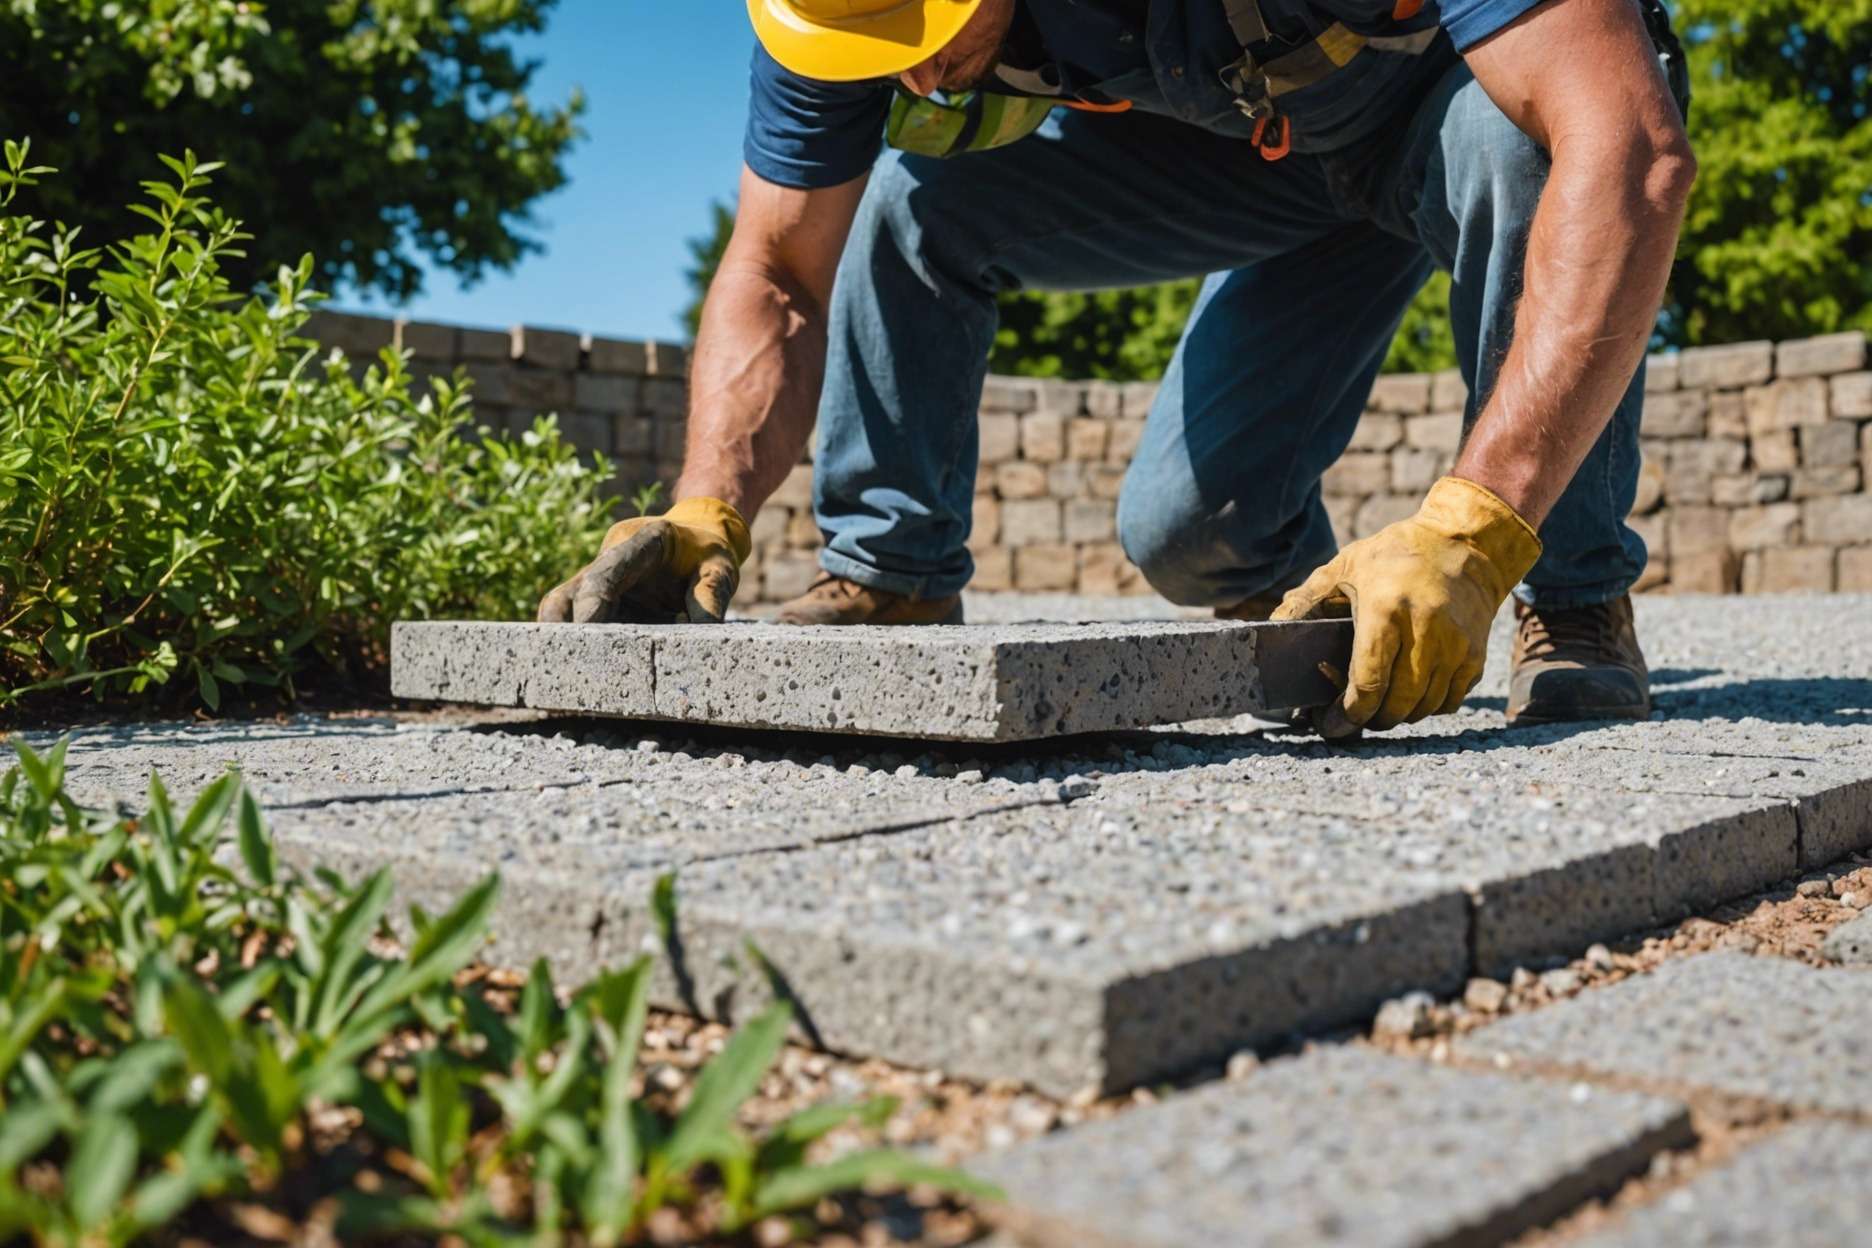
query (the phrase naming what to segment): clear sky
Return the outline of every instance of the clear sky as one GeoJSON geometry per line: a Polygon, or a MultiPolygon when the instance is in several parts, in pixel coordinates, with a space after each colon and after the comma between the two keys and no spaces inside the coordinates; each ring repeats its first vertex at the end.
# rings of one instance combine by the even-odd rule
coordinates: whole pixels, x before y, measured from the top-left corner
{"type": "MultiPolygon", "coordinates": [[[[569,186],[534,205],[535,224],[522,231],[544,243],[545,251],[466,290],[448,273],[429,273],[426,292],[401,311],[408,316],[492,327],[523,323],[583,330],[611,337],[679,339],[685,334],[676,317],[689,298],[686,240],[706,231],[710,199],[729,199],[736,189],[753,36],[742,0],[560,0],[543,36],[523,40],[522,51],[542,63],[530,95],[539,104],[563,102],[575,86],[584,89],[589,105],[582,123],[588,136],[568,158],[569,186]]],[[[389,305],[340,292],[337,307],[385,313],[389,305]]]]}

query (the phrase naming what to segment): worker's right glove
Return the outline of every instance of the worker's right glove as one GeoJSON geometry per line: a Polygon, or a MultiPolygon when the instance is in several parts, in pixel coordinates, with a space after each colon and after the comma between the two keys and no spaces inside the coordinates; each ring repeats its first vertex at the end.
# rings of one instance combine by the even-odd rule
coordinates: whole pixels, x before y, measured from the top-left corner
{"type": "Polygon", "coordinates": [[[596,560],[542,598],[537,614],[540,622],[720,622],[738,585],[739,570],[752,549],[747,525],[732,506],[715,498],[697,497],[676,502],[664,515],[620,521],[608,531],[596,560]]]}
{"type": "Polygon", "coordinates": [[[1287,596],[1271,618],[1285,620],[1351,615],[1355,630],[1349,680],[1341,701],[1313,714],[1316,727],[1327,738],[1350,736],[1366,725],[1378,730],[1456,710],[1483,672],[1490,624],[1506,597],[1537,561],[1542,548],[1532,526],[1484,486],[1447,476],[1434,485],[1417,514],[1349,545],[1287,596]]]}

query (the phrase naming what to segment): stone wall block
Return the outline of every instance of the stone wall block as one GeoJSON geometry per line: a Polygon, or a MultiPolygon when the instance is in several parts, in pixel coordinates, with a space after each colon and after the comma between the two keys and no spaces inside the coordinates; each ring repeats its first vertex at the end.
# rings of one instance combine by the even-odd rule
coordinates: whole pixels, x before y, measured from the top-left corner
{"type": "Polygon", "coordinates": [[[978,495],[973,499],[970,536],[967,545],[970,550],[978,553],[997,545],[1000,540],[1000,501],[990,496],[978,495]]]}
{"type": "Polygon", "coordinates": [[[1466,408],[1469,397],[1469,389],[1459,369],[1450,369],[1433,375],[1431,393],[1431,411],[1441,411],[1466,408]]]}
{"type": "Polygon", "coordinates": [[[1040,390],[1038,384],[1030,380],[1004,377],[989,377],[984,386],[981,402],[982,411],[1019,415],[1036,410],[1040,404],[1040,390]]]}
{"type": "Polygon", "coordinates": [[[1872,546],[1842,548],[1838,553],[1836,573],[1836,589],[1843,593],[1872,593],[1872,546]]]}
{"type": "Polygon", "coordinates": [[[312,313],[301,333],[328,349],[337,348],[349,356],[373,356],[384,348],[396,345],[396,324],[388,318],[320,310],[312,313]]]}
{"type": "Polygon", "coordinates": [[[1402,442],[1404,437],[1404,420],[1396,414],[1368,412],[1362,416],[1346,449],[1355,452],[1380,452],[1392,450],[1402,442]]]}
{"type": "Polygon", "coordinates": [[[575,400],[574,373],[550,369],[535,369],[522,367],[508,370],[508,400],[516,405],[547,411],[571,407],[575,400]]]}
{"type": "Polygon", "coordinates": [[[1142,420],[1148,416],[1160,389],[1160,382],[1129,382],[1123,384],[1123,396],[1122,413],[1125,419],[1142,420]]]}
{"type": "Polygon", "coordinates": [[[1006,591],[1014,588],[1012,558],[1012,553],[1006,546],[998,546],[991,549],[976,552],[974,556],[974,572],[968,588],[981,591],[1006,591]]]}
{"type": "Polygon", "coordinates": [[[1845,546],[1872,543],[1872,494],[1810,499],[1804,503],[1803,532],[1808,543],[1845,546]]]}
{"type": "Polygon", "coordinates": [[[1679,354],[1680,385],[1685,388],[1736,388],[1764,383],[1772,379],[1774,367],[1774,344],[1765,340],[1737,344],[1686,349],[1679,354]]]}
{"type": "Polygon", "coordinates": [[[1085,493],[1086,475],[1086,465],[1082,462],[1068,460],[1048,465],[1046,477],[1048,494],[1054,498],[1067,499],[1078,497],[1085,493]]]}
{"type": "Polygon", "coordinates": [[[1063,535],[1066,542],[1074,544],[1108,542],[1116,540],[1116,505],[1113,501],[1090,499],[1073,499],[1063,505],[1063,535]]]}
{"type": "Polygon", "coordinates": [[[1627,524],[1644,541],[1652,563],[1661,563],[1669,558],[1669,549],[1667,515],[1660,514],[1648,516],[1635,516],[1628,519],[1627,524]]]}
{"type": "Polygon", "coordinates": [[[1422,500],[1414,496],[1377,494],[1365,500],[1359,507],[1354,519],[1354,534],[1356,538],[1368,537],[1391,524],[1415,514],[1422,500]]]}
{"type": "Polygon", "coordinates": [[[1121,547],[1114,543],[1099,543],[1080,547],[1078,553],[1078,591],[1090,595],[1115,595],[1125,592],[1128,582],[1138,579],[1138,573],[1125,557],[1121,547]]]}
{"type": "Polygon", "coordinates": [[[1779,377],[1788,378],[1849,373],[1866,368],[1867,359],[1867,340],[1864,332],[1853,331],[1779,343],[1777,350],[1776,371],[1779,377]]]}
{"type": "Polygon", "coordinates": [[[688,410],[688,387],[679,380],[665,378],[649,377],[640,381],[638,402],[641,410],[660,420],[685,418],[688,410]]]}
{"type": "Polygon", "coordinates": [[[640,341],[626,341],[594,336],[590,339],[587,351],[586,363],[591,372],[637,377],[645,376],[650,372],[648,344],[640,341]]]}
{"type": "Polygon", "coordinates": [[[654,425],[654,450],[661,466],[672,466],[679,470],[684,458],[686,437],[686,422],[665,419],[656,421],[654,425]]]}
{"type": "Polygon", "coordinates": [[[1855,422],[1848,420],[1831,420],[1824,424],[1805,426],[1798,431],[1801,465],[1809,468],[1853,464],[1859,457],[1860,429],[1855,422]]]}
{"type": "Polygon", "coordinates": [[[1409,417],[1405,423],[1405,442],[1411,447],[1455,454],[1460,446],[1463,428],[1463,412],[1451,411],[1409,417]]]}
{"type": "Polygon", "coordinates": [[[1390,486],[1392,455],[1373,453],[1347,453],[1324,472],[1321,486],[1326,494],[1359,497],[1385,492],[1390,486]]]}
{"type": "Polygon", "coordinates": [[[513,341],[511,331],[463,328],[458,331],[456,342],[457,357],[462,360],[490,362],[507,362],[513,359],[513,341]]]}
{"type": "Polygon", "coordinates": [[[775,549],[764,555],[763,596],[771,601],[785,601],[802,595],[819,576],[821,571],[816,554],[810,551],[775,549]]]}
{"type": "Polygon", "coordinates": [[[688,349],[681,344],[662,341],[646,342],[647,370],[650,375],[672,379],[686,381],[689,358],[688,349]]]}
{"type": "Polygon", "coordinates": [[[1088,384],[1085,399],[1085,409],[1089,416],[1101,419],[1117,419],[1123,415],[1123,392],[1121,384],[1095,381],[1088,384]]]}
{"type": "Polygon", "coordinates": [[[1728,542],[1734,549],[1746,551],[1794,544],[1798,539],[1801,510],[1797,504],[1791,502],[1735,509],[1730,514],[1728,542]]]}
{"type": "Polygon", "coordinates": [[[396,342],[399,349],[409,352],[416,359],[452,362],[457,358],[459,330],[456,326],[437,323],[400,319],[395,323],[396,342]]]}
{"type": "Polygon", "coordinates": [[[1711,479],[1711,502],[1719,506],[1742,507],[1779,502],[1789,498],[1789,477],[1784,475],[1763,475],[1746,473],[1716,476],[1711,479]]]}
{"type": "Polygon", "coordinates": [[[798,549],[815,549],[821,545],[821,534],[815,517],[811,511],[802,510],[791,512],[786,534],[786,543],[791,547],[798,549]]]}
{"type": "Polygon", "coordinates": [[[607,413],[571,411],[558,413],[558,425],[565,440],[583,452],[611,455],[614,449],[612,438],[612,419],[607,413]]]}
{"type": "Polygon", "coordinates": [[[995,490],[1003,500],[1040,498],[1047,493],[1047,473],[1043,465],[1027,461],[1013,460],[996,465],[994,469],[995,490]]]}
{"type": "Polygon", "coordinates": [[[1063,458],[1065,418],[1053,411],[1043,410],[1020,417],[1020,440],[1022,458],[1039,463],[1053,463],[1063,458]]]}
{"type": "Polygon", "coordinates": [[[1046,378],[1038,380],[1040,405],[1039,410],[1053,414],[1063,419],[1084,414],[1088,386],[1093,383],[1056,378],[1046,378]]]}
{"type": "Polygon", "coordinates": [[[1669,512],[1669,543],[1673,560],[1728,548],[1730,510],[1725,508],[1692,505],[1672,508],[1669,512]]]}
{"type": "Polygon", "coordinates": [[[1406,448],[1400,448],[1390,453],[1390,488],[1393,492],[1420,495],[1426,492],[1444,472],[1444,455],[1435,451],[1406,448]]]}
{"type": "Polygon", "coordinates": [[[1112,464],[1088,465],[1086,486],[1087,492],[1091,497],[1105,499],[1116,499],[1120,496],[1125,474],[1125,468],[1112,464]]]}
{"type": "Polygon", "coordinates": [[[1830,412],[1835,418],[1859,420],[1872,419],[1872,372],[1860,372],[1830,378],[1830,412]]]}
{"type": "Polygon", "coordinates": [[[1649,393],[1644,400],[1641,423],[1641,434],[1648,438],[1697,438],[1705,435],[1709,408],[1709,396],[1704,390],[1649,393]]]}
{"type": "Polygon", "coordinates": [[[621,456],[643,456],[651,454],[654,448],[654,421],[633,413],[614,413],[611,418],[613,423],[613,443],[614,453],[621,456]]]}
{"type": "Polygon", "coordinates": [[[573,376],[575,401],[579,408],[615,412],[635,412],[639,406],[639,380],[630,376],[579,373],[573,376]]]}
{"type": "Polygon", "coordinates": [[[1760,471],[1771,473],[1788,473],[1800,465],[1795,432],[1789,429],[1757,434],[1749,439],[1750,452],[1753,466],[1760,471]]]}
{"type": "Polygon", "coordinates": [[[1748,389],[1744,395],[1749,430],[1752,435],[1761,435],[1776,431],[1794,429],[1801,426],[1824,424],[1828,419],[1828,383],[1822,378],[1806,377],[1748,389]]]}
{"type": "Polygon", "coordinates": [[[1018,589],[1031,592],[1052,592],[1073,590],[1077,586],[1078,574],[1077,551],[1071,546],[1055,543],[1015,547],[1014,552],[1014,583],[1018,589]]]}
{"type": "Polygon", "coordinates": [[[1002,538],[1004,544],[1012,548],[1059,543],[1062,537],[1062,509],[1059,500],[1048,498],[1003,500],[1001,508],[1002,538]]]}
{"type": "Polygon", "coordinates": [[[1651,455],[1646,454],[1641,462],[1632,514],[1643,515],[1654,511],[1662,501],[1665,483],[1665,473],[1663,462],[1651,455]]]}
{"type": "Polygon", "coordinates": [[[1405,414],[1422,414],[1431,411],[1432,376],[1427,374],[1386,374],[1376,378],[1367,407],[1375,411],[1405,414]]]}
{"type": "Polygon", "coordinates": [[[1734,391],[1709,393],[1709,409],[1706,429],[1708,436],[1738,439],[1748,438],[1747,411],[1743,393],[1734,391]]]}
{"type": "Polygon", "coordinates": [[[787,531],[794,512],[789,508],[769,503],[761,508],[752,519],[749,525],[750,540],[757,549],[784,543],[787,531]]]}
{"type": "Polygon", "coordinates": [[[472,361],[463,366],[472,386],[472,396],[477,406],[485,405],[506,406],[513,402],[512,379],[516,371],[510,365],[472,361]]]}
{"type": "Polygon", "coordinates": [[[980,462],[985,465],[995,465],[1016,459],[1019,453],[1020,441],[1019,418],[1013,414],[986,410],[979,418],[979,450],[980,462]]]}
{"type": "Polygon", "coordinates": [[[1660,393],[1678,389],[1680,381],[1680,357],[1674,353],[1660,353],[1649,356],[1646,362],[1645,393],[1660,393]]]}
{"type": "Polygon", "coordinates": [[[582,355],[582,339],[580,333],[520,325],[513,327],[511,333],[512,357],[543,369],[571,371],[578,368],[582,355]]]}
{"type": "Polygon", "coordinates": [[[1767,549],[1748,555],[1751,566],[1745,565],[1742,587],[1744,593],[1828,592],[1834,589],[1836,553],[1832,547],[1790,547],[1767,549]]]}
{"type": "Polygon", "coordinates": [[[1725,547],[1688,554],[1673,553],[1670,558],[1670,589],[1674,592],[1716,594],[1736,593],[1739,581],[1740,562],[1735,552],[1725,547]]]}
{"type": "Polygon", "coordinates": [[[1714,476],[1739,473],[1748,459],[1745,444],[1738,441],[1700,440],[1673,443],[1666,469],[1665,496],[1673,503],[1702,503],[1711,501],[1711,481],[1714,476]]]}
{"type": "MultiPolygon", "coordinates": [[[[1066,454],[1069,459],[1077,461],[1098,461],[1103,459],[1106,452],[1111,427],[1107,418],[1075,418],[1068,423],[1066,434],[1066,454]]],[[[1109,387],[1097,389],[1094,393],[1110,393],[1109,387]]]]}
{"type": "Polygon", "coordinates": [[[1822,467],[1797,469],[1791,475],[1790,497],[1799,500],[1857,493],[1861,486],[1860,469],[1857,463],[1822,467]]]}
{"type": "Polygon", "coordinates": [[[1145,427],[1144,423],[1127,419],[1112,426],[1108,439],[1106,458],[1108,463],[1127,467],[1136,452],[1145,427]]]}

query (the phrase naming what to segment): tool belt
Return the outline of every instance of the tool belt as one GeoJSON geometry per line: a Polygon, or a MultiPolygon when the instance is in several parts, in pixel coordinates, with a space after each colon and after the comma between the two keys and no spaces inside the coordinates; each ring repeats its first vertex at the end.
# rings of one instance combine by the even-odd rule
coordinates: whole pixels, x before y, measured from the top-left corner
{"type": "MultiPolygon", "coordinates": [[[[1393,36],[1364,36],[1337,22],[1297,48],[1279,41],[1268,28],[1257,0],[1220,0],[1242,56],[1222,69],[1220,77],[1239,109],[1255,123],[1251,141],[1266,160],[1280,160],[1292,150],[1292,125],[1280,106],[1282,97],[1325,80],[1367,51],[1420,56],[1430,50],[1442,32],[1437,24],[1393,36]],[[1255,52],[1272,47],[1285,49],[1264,61],[1255,52]]],[[[1057,105],[1104,112],[1127,110],[1130,101],[1105,102],[1038,93],[1028,94],[978,90],[951,97],[919,97],[899,89],[890,112],[885,139],[892,147],[919,155],[945,157],[1006,146],[1035,132],[1057,105]]],[[[1674,97],[1687,119],[1691,92],[1686,59],[1661,0],[1637,0],[1674,97]]],[[[1392,20],[1403,23],[1419,16],[1425,0],[1398,0],[1392,20]]]]}

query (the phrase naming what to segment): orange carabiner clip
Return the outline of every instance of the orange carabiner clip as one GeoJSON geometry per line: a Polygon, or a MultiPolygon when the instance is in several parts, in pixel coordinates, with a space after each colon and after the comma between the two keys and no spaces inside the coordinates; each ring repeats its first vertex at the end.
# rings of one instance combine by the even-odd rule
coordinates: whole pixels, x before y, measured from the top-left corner
{"type": "Polygon", "coordinates": [[[1258,120],[1252,138],[1263,158],[1271,162],[1283,159],[1291,152],[1292,140],[1290,120],[1285,115],[1265,116],[1258,120]],[[1277,131],[1270,141],[1268,131],[1271,122],[1277,131]]]}

